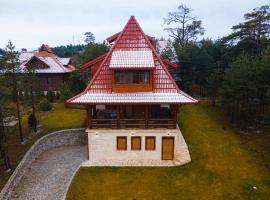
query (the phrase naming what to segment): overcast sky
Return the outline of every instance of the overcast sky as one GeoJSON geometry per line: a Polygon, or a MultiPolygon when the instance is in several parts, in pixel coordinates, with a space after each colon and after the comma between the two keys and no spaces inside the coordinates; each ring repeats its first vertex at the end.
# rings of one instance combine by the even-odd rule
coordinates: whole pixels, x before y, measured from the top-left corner
{"type": "Polygon", "coordinates": [[[202,24],[206,31],[205,37],[210,37],[216,39],[225,35],[231,32],[231,27],[236,24],[243,21],[243,16],[246,12],[250,12],[253,8],[268,4],[270,0],[170,0],[0,0],[0,49],[6,45],[8,40],[12,40],[17,48],[38,48],[42,43],[46,43],[51,46],[83,43],[84,37],[84,33],[88,31],[92,32],[96,38],[96,41],[101,42],[107,37],[121,30],[131,15],[134,15],[142,27],[144,32],[152,36],[159,37],[163,36],[167,39],[167,34],[164,30],[163,19],[169,11],[174,11],[182,2],[193,9],[193,13],[197,18],[202,20],[202,24]]]}

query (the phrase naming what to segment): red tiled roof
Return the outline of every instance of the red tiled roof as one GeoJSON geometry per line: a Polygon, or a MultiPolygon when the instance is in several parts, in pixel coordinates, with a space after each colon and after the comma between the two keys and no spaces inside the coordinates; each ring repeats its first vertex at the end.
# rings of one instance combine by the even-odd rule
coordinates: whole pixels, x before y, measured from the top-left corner
{"type": "Polygon", "coordinates": [[[170,66],[174,68],[177,68],[179,66],[177,64],[172,62],[169,60],[165,58],[161,57],[161,59],[165,65],[166,64],[168,66],[170,66]]]}
{"type": "MultiPolygon", "coordinates": [[[[70,60],[70,58],[61,58],[54,54],[48,45],[43,44],[40,48],[38,52],[31,53],[32,54],[28,56],[27,55],[27,59],[23,58],[26,56],[20,56],[21,60],[21,64],[20,67],[22,71],[25,71],[29,65],[33,60],[37,59],[42,62],[49,67],[43,68],[37,68],[34,73],[68,73],[73,71],[76,69],[71,65],[69,64],[70,60]]],[[[24,54],[26,54],[25,53],[21,53],[24,54]]],[[[29,53],[27,53],[27,54],[31,54],[29,53]]]]}
{"type": "Polygon", "coordinates": [[[88,62],[80,66],[80,70],[83,70],[96,64],[103,61],[107,54],[107,53],[104,54],[96,58],[95,59],[88,62]]]}
{"type": "MultiPolygon", "coordinates": [[[[134,17],[132,16],[117,38],[114,44],[108,53],[106,54],[100,66],[91,81],[83,92],[68,100],[67,103],[78,104],[119,103],[168,103],[172,104],[191,103],[195,103],[198,101],[181,91],[178,88],[157,52],[149,40],[149,39],[144,33],[134,17]],[[129,51],[133,52],[142,51],[140,52],[149,51],[152,53],[147,56],[150,56],[154,63],[153,74],[153,92],[125,93],[120,93],[122,94],[112,92],[112,71],[110,67],[113,55],[116,51],[129,51]]],[[[126,62],[126,57],[124,56],[120,58],[124,62],[126,62]]],[[[139,63],[141,61],[135,61],[135,63],[139,63]]]]}
{"type": "Polygon", "coordinates": [[[49,53],[53,53],[52,49],[46,44],[42,44],[42,45],[39,50],[41,51],[45,51],[49,53]]]}

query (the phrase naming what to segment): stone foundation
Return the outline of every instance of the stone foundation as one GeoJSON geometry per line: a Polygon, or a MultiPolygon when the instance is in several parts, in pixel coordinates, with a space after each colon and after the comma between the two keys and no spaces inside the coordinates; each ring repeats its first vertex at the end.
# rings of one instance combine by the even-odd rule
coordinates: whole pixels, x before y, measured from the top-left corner
{"type": "Polygon", "coordinates": [[[185,141],[178,127],[175,129],[116,129],[105,130],[97,129],[89,129],[85,131],[88,133],[88,140],[89,160],[85,162],[82,166],[171,166],[182,165],[191,161],[190,155],[185,141]],[[174,137],[174,160],[161,160],[162,144],[162,137],[166,136],[174,137]],[[145,136],[156,136],[156,150],[145,150],[145,136]],[[127,150],[117,150],[117,142],[116,140],[117,136],[127,136],[127,150]],[[141,150],[131,150],[131,136],[141,136],[141,150]]]}

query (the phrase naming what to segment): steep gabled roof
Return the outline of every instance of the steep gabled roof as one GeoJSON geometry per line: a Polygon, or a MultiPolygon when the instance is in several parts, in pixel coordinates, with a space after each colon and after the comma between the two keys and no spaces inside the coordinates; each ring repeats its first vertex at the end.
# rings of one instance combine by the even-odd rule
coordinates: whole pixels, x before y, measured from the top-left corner
{"type": "Polygon", "coordinates": [[[80,66],[80,70],[83,70],[89,67],[93,67],[92,66],[102,62],[105,58],[107,55],[107,53],[104,54],[98,57],[93,60],[91,60],[88,62],[80,66]]]}
{"type": "MultiPolygon", "coordinates": [[[[111,36],[106,39],[110,44],[116,41],[118,37],[121,33],[122,32],[119,32],[111,36]]],[[[149,36],[150,35],[146,35],[153,46],[156,46],[156,41],[155,37],[149,36]]]]}
{"type": "MultiPolygon", "coordinates": [[[[102,55],[82,65],[81,65],[79,69],[82,70],[87,69],[85,68],[90,68],[97,65],[100,65],[105,58],[107,54],[108,53],[106,53],[102,55]]],[[[162,58],[161,59],[167,68],[171,67],[173,68],[177,68],[178,66],[177,64],[172,62],[165,58],[160,57],[162,58]]]]}
{"type": "Polygon", "coordinates": [[[70,64],[70,58],[61,58],[54,54],[48,45],[43,44],[39,49],[39,51],[30,53],[25,52],[21,53],[20,58],[21,65],[20,66],[22,72],[25,72],[30,63],[37,59],[38,60],[43,63],[49,67],[43,68],[37,68],[34,73],[68,73],[73,71],[76,69],[71,65],[70,64]]]}
{"type": "MultiPolygon", "coordinates": [[[[165,103],[177,104],[186,103],[196,103],[197,101],[188,95],[180,91],[165,66],[160,57],[146,35],[144,33],[133,15],[129,20],[124,28],[120,33],[111,49],[106,55],[98,70],[84,92],[68,100],[67,103],[89,104],[114,103],[154,103],[158,104],[165,103]],[[153,92],[125,93],[112,93],[112,72],[111,68],[112,58],[115,52],[122,52],[120,51],[127,52],[133,56],[139,52],[143,53],[150,52],[147,59],[153,60],[153,92]]],[[[121,57],[117,57],[123,62],[127,62],[125,56],[121,57]]],[[[140,63],[142,62],[139,60],[135,60],[132,65],[140,63]]]]}
{"type": "Polygon", "coordinates": [[[53,53],[52,49],[46,44],[42,44],[42,45],[39,50],[41,53],[41,51],[45,51],[49,53],[53,53]]]}

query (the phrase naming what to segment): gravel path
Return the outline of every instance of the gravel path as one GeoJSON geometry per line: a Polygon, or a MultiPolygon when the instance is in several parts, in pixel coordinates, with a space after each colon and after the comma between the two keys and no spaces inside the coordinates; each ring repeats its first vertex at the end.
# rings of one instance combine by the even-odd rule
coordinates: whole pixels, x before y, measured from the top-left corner
{"type": "Polygon", "coordinates": [[[71,179],[76,169],[80,166],[82,162],[86,160],[86,146],[62,146],[47,151],[41,154],[31,165],[26,172],[18,186],[14,190],[11,195],[11,199],[22,200],[62,200],[65,195],[71,179]]]}

